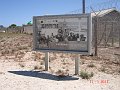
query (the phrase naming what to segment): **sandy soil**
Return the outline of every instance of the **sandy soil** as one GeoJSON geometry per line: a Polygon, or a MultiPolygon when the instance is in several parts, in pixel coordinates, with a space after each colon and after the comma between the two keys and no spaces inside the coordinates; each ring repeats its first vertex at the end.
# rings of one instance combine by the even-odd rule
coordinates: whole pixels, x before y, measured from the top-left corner
{"type": "Polygon", "coordinates": [[[80,67],[80,71],[85,71],[89,73],[93,72],[94,76],[91,78],[87,80],[88,79],[83,79],[79,76],[74,75],[75,54],[71,54],[55,53],[50,53],[50,68],[48,72],[44,70],[44,53],[32,51],[32,36],[30,35],[14,34],[12,35],[0,34],[0,90],[120,90],[120,61],[119,56],[120,52],[120,48],[99,48],[98,57],[88,56],[81,56],[80,67]],[[58,71],[61,70],[66,71],[67,75],[66,77],[58,77],[56,74],[57,70],[58,71]]]}
{"type": "Polygon", "coordinates": [[[38,71],[22,68],[17,64],[19,63],[9,62],[1,62],[0,65],[0,90],[119,90],[120,88],[120,76],[118,75],[113,75],[107,74],[100,72],[96,73],[94,77],[89,80],[81,79],[80,77],[72,75],[72,77],[59,78],[54,75],[55,74],[51,74],[48,72],[42,71],[38,71]],[[103,80],[106,80],[104,83],[103,80]]]}

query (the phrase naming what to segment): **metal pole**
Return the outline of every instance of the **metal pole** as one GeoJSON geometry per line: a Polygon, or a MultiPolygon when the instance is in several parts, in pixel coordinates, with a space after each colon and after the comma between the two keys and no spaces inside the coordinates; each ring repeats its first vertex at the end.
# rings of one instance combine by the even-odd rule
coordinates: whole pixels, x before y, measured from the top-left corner
{"type": "Polygon", "coordinates": [[[119,29],[119,48],[120,46],[120,27],[119,29]]]}
{"type": "Polygon", "coordinates": [[[83,7],[83,14],[85,14],[85,0],[82,1],[83,7]]]}
{"type": "Polygon", "coordinates": [[[95,56],[97,56],[97,50],[98,52],[97,45],[97,26],[98,20],[96,15],[95,17],[95,21],[94,26],[95,24],[94,29],[94,34],[95,46],[95,56]]]}
{"type": "Polygon", "coordinates": [[[114,31],[113,28],[114,30],[114,25],[112,21],[112,48],[114,45],[114,31]]]}
{"type": "Polygon", "coordinates": [[[104,40],[105,40],[104,44],[105,48],[106,46],[107,37],[106,39],[107,36],[107,30],[106,32],[107,28],[107,24],[105,22],[105,36],[104,40]]]}
{"type": "Polygon", "coordinates": [[[45,55],[45,71],[48,71],[49,69],[49,52],[46,52],[45,55]]]}
{"type": "Polygon", "coordinates": [[[75,75],[79,75],[79,68],[80,60],[80,56],[78,54],[75,58],[75,75]]]}
{"type": "Polygon", "coordinates": [[[37,50],[35,49],[39,47],[37,43],[38,43],[38,41],[36,37],[37,35],[38,37],[37,32],[38,34],[38,29],[36,27],[37,23],[36,25],[36,19],[37,18],[33,17],[33,50],[37,50]]]}

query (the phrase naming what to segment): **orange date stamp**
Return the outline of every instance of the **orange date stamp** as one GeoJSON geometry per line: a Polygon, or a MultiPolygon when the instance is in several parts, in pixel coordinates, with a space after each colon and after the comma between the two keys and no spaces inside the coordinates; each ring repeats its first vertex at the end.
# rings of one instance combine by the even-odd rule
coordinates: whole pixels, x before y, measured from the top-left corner
{"type": "Polygon", "coordinates": [[[102,79],[100,80],[90,80],[90,83],[95,84],[108,84],[109,82],[109,80],[102,79]]]}

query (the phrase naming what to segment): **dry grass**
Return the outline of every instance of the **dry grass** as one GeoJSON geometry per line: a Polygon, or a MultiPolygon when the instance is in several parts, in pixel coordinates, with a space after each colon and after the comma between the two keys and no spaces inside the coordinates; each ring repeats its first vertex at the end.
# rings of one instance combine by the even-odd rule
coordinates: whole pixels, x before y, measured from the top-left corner
{"type": "MultiPolygon", "coordinates": [[[[13,59],[19,62],[24,61],[26,60],[22,58],[26,55],[27,52],[32,52],[32,36],[30,35],[22,34],[18,34],[0,33],[0,58],[4,58],[6,59],[5,57],[13,56],[14,58],[6,58],[8,59],[13,59]]],[[[98,69],[96,70],[101,71],[107,73],[111,73],[111,74],[115,73],[120,74],[119,67],[119,62],[118,58],[114,59],[115,55],[114,55],[115,53],[120,54],[120,48],[99,48],[98,51],[98,57],[92,56],[81,56],[81,66],[83,66],[83,68],[94,69],[98,69]],[[98,67],[98,65],[103,66],[105,67],[98,67]],[[92,61],[95,63],[90,63],[92,61]],[[97,68],[94,68],[95,67],[97,68]]],[[[71,70],[74,65],[74,59],[72,59],[76,57],[76,55],[75,54],[71,54],[55,53],[50,53],[50,66],[52,63],[51,69],[52,67],[53,71],[56,71],[57,68],[59,68],[63,67],[63,69],[68,68],[69,68],[70,72],[72,72],[73,71],[74,74],[74,68],[73,70],[71,70]],[[58,64],[58,61],[55,59],[63,59],[61,61],[60,60],[58,64]],[[61,58],[70,58],[70,60],[64,59],[61,58]]],[[[40,61],[40,66],[45,65],[44,64],[44,60],[45,58],[43,53],[39,52],[34,52],[34,54],[31,54],[36,58],[29,57],[31,58],[27,60],[34,60],[34,61],[39,63],[40,61]]],[[[39,66],[37,67],[34,68],[39,68],[39,66]]],[[[23,66],[21,65],[21,67],[25,67],[23,66]]],[[[58,71],[60,71],[59,69],[58,71]]]]}
{"type": "Polygon", "coordinates": [[[8,33],[0,33],[0,55],[3,56],[11,56],[9,55],[15,56],[15,60],[20,59],[24,56],[24,53],[22,53],[26,50],[28,50],[29,41],[30,42],[33,40],[30,38],[33,38],[29,35],[20,34],[8,33]]]}
{"type": "Polygon", "coordinates": [[[44,61],[42,61],[41,60],[40,65],[44,65],[44,61]]]}
{"type": "Polygon", "coordinates": [[[0,72],[0,74],[6,74],[4,72],[0,72]]]}
{"type": "Polygon", "coordinates": [[[22,63],[19,63],[19,66],[23,68],[24,67],[26,66],[22,63]]]}
{"type": "Polygon", "coordinates": [[[81,64],[85,64],[85,60],[81,60],[81,64]]]}
{"type": "Polygon", "coordinates": [[[34,70],[42,70],[44,68],[41,66],[35,65],[34,68],[34,70]]]}
{"type": "Polygon", "coordinates": [[[99,71],[105,72],[106,71],[105,67],[103,67],[99,69],[101,70],[99,71]]]}
{"type": "Polygon", "coordinates": [[[64,77],[69,75],[67,70],[63,70],[59,69],[56,73],[57,76],[60,77],[64,77]]]}
{"type": "Polygon", "coordinates": [[[92,63],[88,64],[87,66],[91,68],[96,67],[96,66],[92,63]]]}

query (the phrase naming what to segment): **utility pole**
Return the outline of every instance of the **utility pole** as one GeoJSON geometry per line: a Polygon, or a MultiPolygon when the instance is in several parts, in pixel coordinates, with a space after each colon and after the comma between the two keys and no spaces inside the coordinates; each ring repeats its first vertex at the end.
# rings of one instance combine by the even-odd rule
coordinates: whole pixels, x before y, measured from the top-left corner
{"type": "Polygon", "coordinates": [[[85,0],[82,1],[83,9],[83,14],[85,14],[85,0]]]}
{"type": "MultiPolygon", "coordinates": [[[[80,62],[80,58],[79,54],[78,54],[75,59],[75,75],[79,75],[80,62]]],[[[82,1],[83,11],[82,11],[84,15],[85,13],[85,0],[82,1]]]]}

